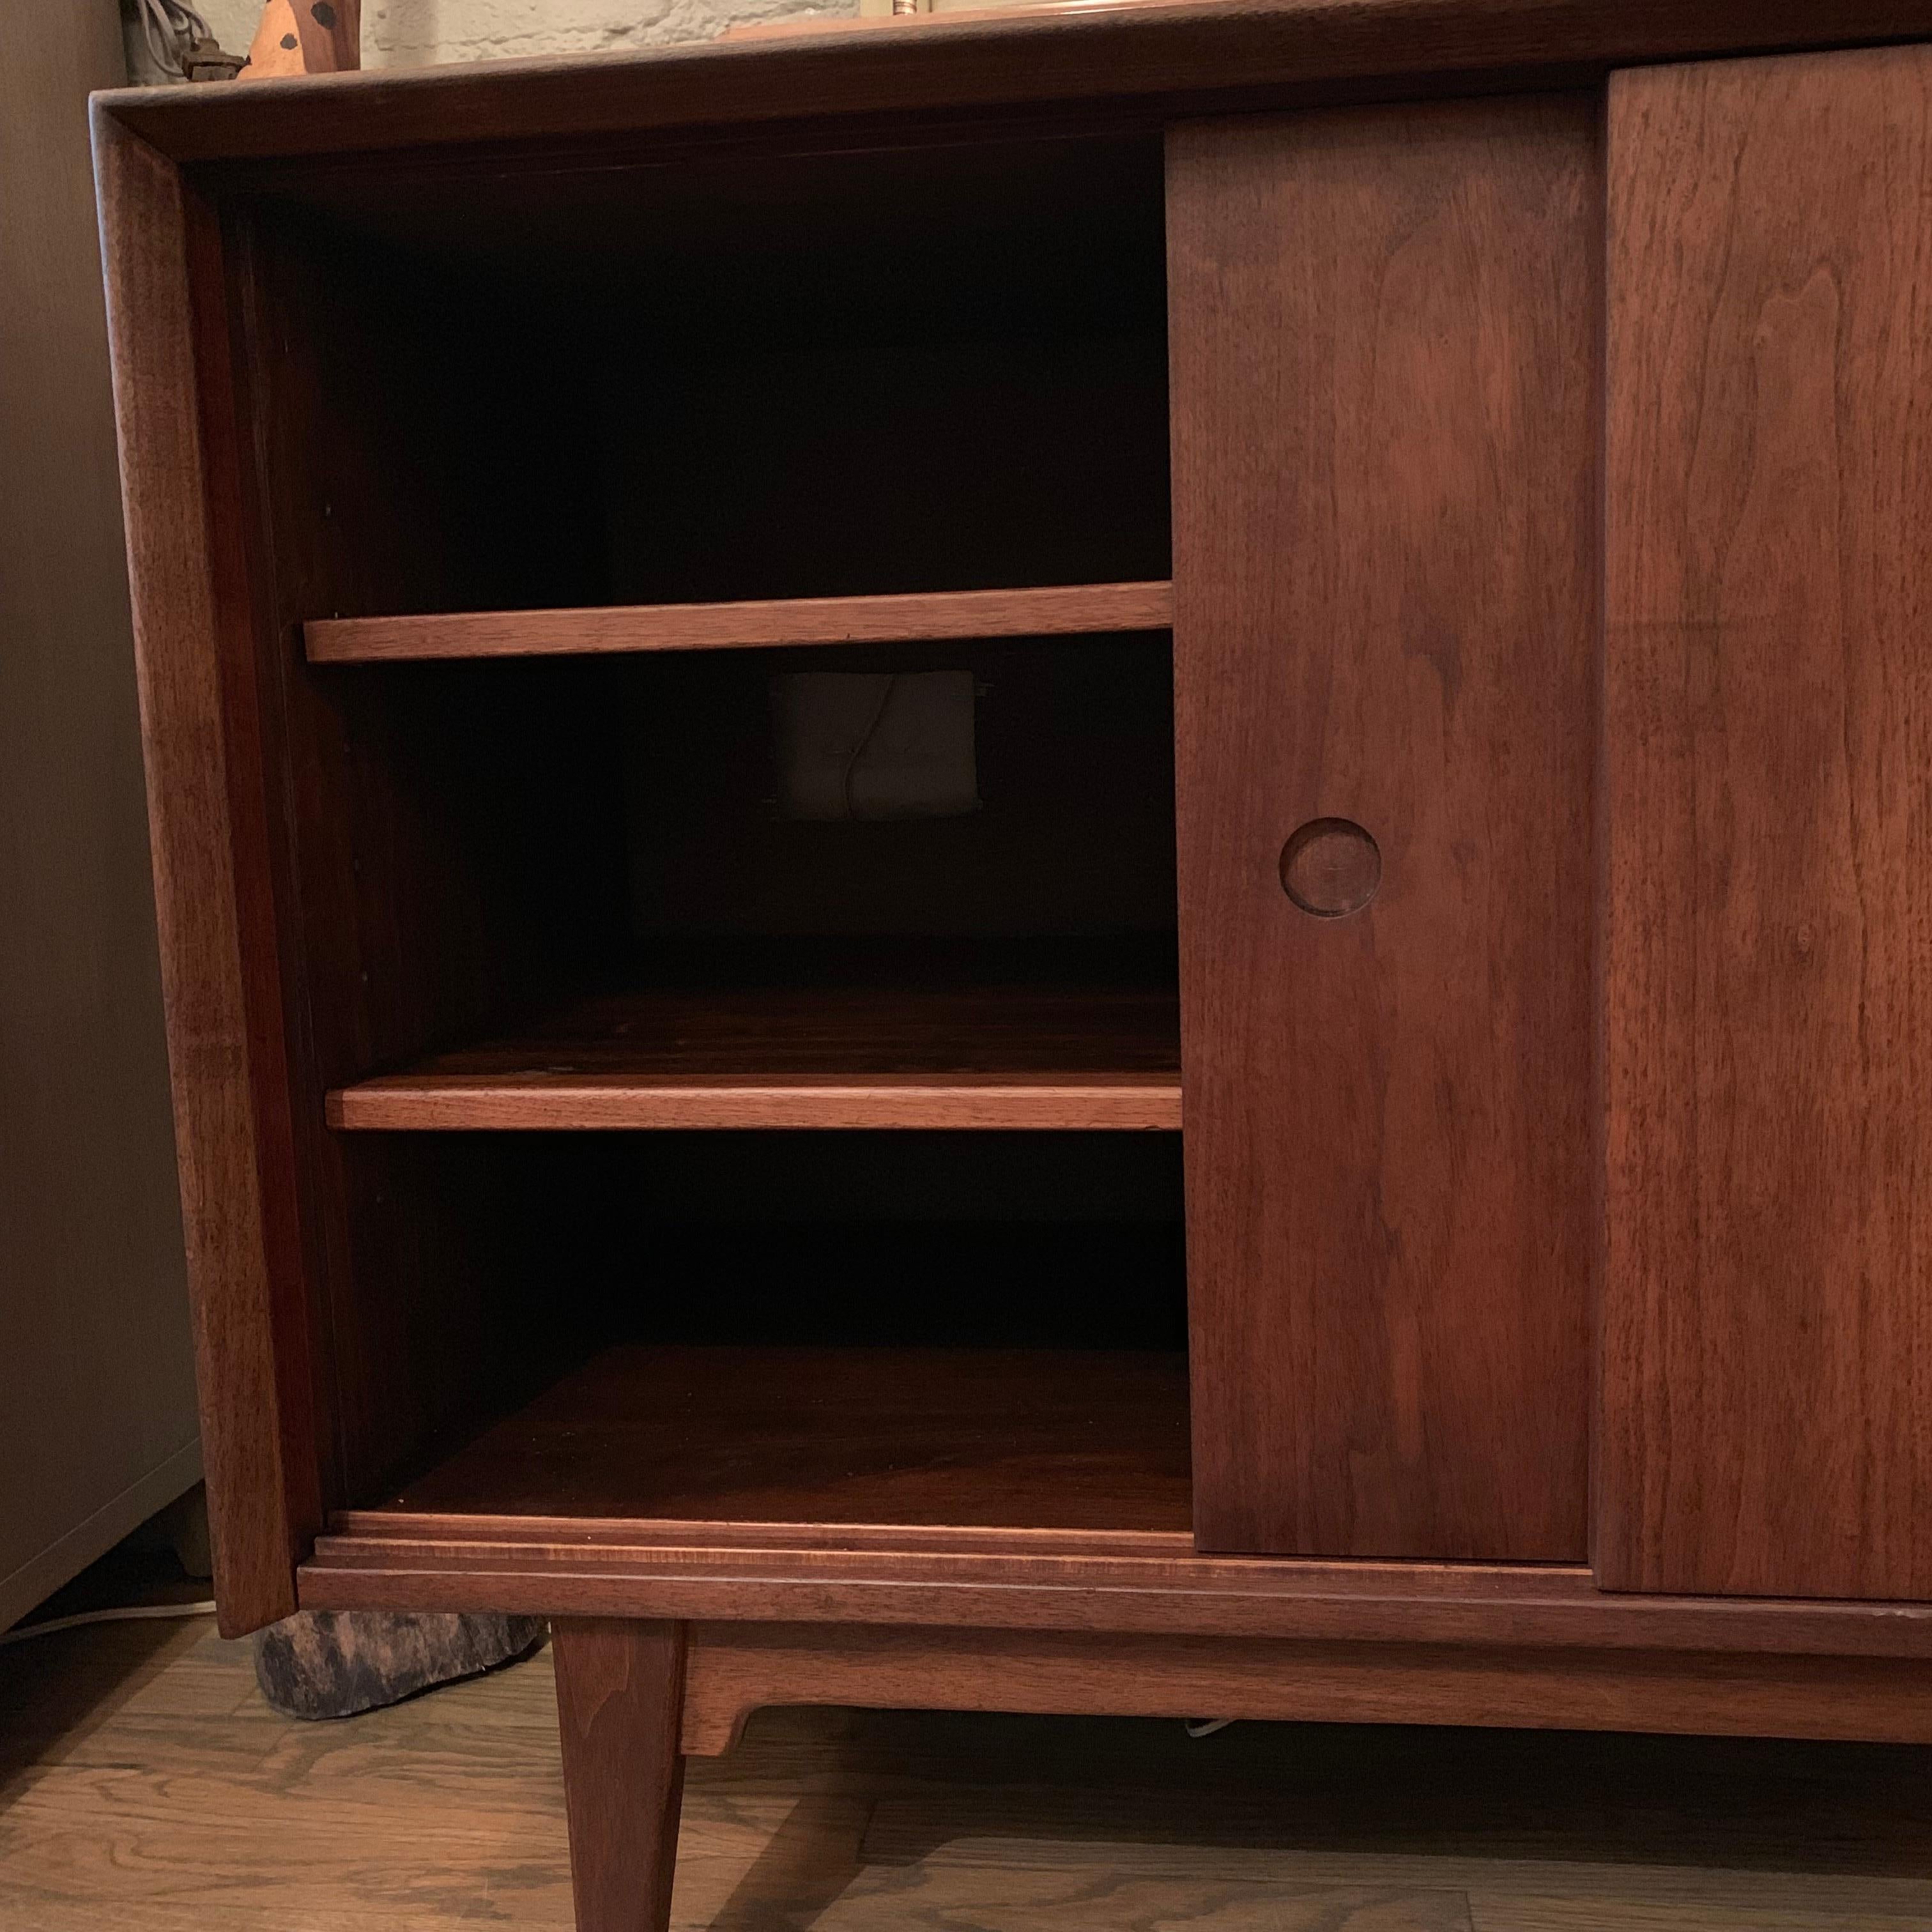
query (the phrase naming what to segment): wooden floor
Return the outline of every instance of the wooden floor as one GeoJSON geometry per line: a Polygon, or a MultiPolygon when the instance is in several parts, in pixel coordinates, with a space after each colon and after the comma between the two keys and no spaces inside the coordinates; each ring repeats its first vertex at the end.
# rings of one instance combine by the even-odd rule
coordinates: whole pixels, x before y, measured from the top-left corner
{"type": "MultiPolygon", "coordinates": [[[[1172,1724],[808,1712],[766,1713],[734,1756],[696,1764],[688,1790],[674,1922],[722,1932],[1900,1932],[1932,1926],[1932,1751],[1493,1733],[1244,1725],[1196,1743],[1172,1724]]],[[[224,1645],[202,1624],[104,1627],[0,1651],[0,1929],[16,1932],[419,1932],[434,1928],[568,1928],[570,1919],[549,1658],[349,1723],[308,1726],[276,1718],[255,1696],[247,1646],[224,1645]]]]}

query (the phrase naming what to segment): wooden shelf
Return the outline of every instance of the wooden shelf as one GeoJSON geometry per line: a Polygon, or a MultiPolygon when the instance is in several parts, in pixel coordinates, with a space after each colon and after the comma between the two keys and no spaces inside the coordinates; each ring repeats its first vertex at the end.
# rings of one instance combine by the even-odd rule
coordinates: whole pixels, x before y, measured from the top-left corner
{"type": "Polygon", "coordinates": [[[475,613],[311,620],[303,626],[307,655],[314,662],[674,651],[1146,632],[1172,626],[1172,585],[1165,580],[1006,590],[729,602],[475,613]]]}
{"type": "Polygon", "coordinates": [[[1138,988],[758,988],[631,992],[574,1001],[526,1028],[335,1090],[327,1100],[329,1124],[346,1130],[749,1128],[1174,1130],[1180,1125],[1177,1003],[1172,993],[1138,988]]]}
{"type": "Polygon", "coordinates": [[[413,1517],[571,1519],[654,1522],[831,1524],[1186,1532],[1190,1520],[1186,1365],[1182,1354],[1041,1350],[685,1348],[613,1347],[395,1493],[380,1508],[413,1517]]]}

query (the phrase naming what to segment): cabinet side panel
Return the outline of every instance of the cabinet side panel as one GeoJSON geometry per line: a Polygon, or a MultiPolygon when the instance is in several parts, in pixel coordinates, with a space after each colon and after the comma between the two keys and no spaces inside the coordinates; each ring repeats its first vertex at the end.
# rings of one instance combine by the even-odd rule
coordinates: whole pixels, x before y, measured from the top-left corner
{"type": "Polygon", "coordinates": [[[621,797],[608,772],[615,726],[595,712],[596,665],[520,663],[312,666],[304,658],[301,625],[316,613],[526,607],[554,600],[556,559],[590,523],[577,464],[545,445],[538,457],[556,475],[547,516],[516,513],[527,500],[500,486],[507,466],[530,457],[525,420],[551,393],[536,373],[519,394],[478,410],[493,316],[471,324],[470,289],[403,256],[367,255],[296,210],[239,199],[225,208],[255,660],[264,701],[282,969],[292,1018],[286,1058],[322,1357],[318,1401],[334,1423],[329,1480],[335,1497],[367,1502],[440,1435],[460,1436],[567,1353],[568,1297],[532,1294],[512,1244],[514,1182],[536,1162],[496,1136],[374,1136],[346,1143],[324,1124],[324,1093],[465,1034],[582,962],[574,951],[596,908],[614,931],[620,920],[621,797]],[[557,774],[541,788],[520,781],[532,768],[557,774]]]}
{"type": "MultiPolygon", "coordinates": [[[[1169,218],[1179,845],[1197,1540],[1214,1550],[1365,1556],[1574,1560],[1586,1540],[1592,1168],[1592,823],[1601,115],[1594,98],[1468,101],[1186,125],[1170,136],[1169,218]],[[1379,848],[1379,886],[1363,910],[1319,917],[1289,898],[1280,868],[1292,833],[1328,818],[1354,821],[1379,848]]],[[[1346,840],[1304,854],[1310,902],[1363,885],[1365,848],[1346,840]]]]}
{"type": "Polygon", "coordinates": [[[227,395],[219,242],[212,212],[152,149],[98,112],[95,150],[168,1042],[217,1591],[224,1632],[238,1635],[295,1610],[293,1568],[320,1526],[321,1500],[309,1375],[307,1286],[298,1246],[274,915],[266,850],[260,729],[238,535],[237,476],[227,395]]]}
{"type": "Polygon", "coordinates": [[[1595,1560],[1611,1588],[1887,1598],[1932,1589],[1932,671],[1925,568],[1932,545],[1932,50],[1906,50],[1648,70],[1616,77],[1610,92],[1606,576],[1607,1220],[1595,1560]]]}

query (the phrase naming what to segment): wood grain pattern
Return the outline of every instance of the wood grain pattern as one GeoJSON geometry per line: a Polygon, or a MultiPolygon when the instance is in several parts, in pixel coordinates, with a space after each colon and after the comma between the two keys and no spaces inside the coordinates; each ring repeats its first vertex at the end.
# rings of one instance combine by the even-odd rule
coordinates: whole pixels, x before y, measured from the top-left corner
{"type": "Polygon", "coordinates": [[[1300,1722],[1397,1722],[1858,1739],[1914,1743],[1932,1742],[1932,1675],[1923,1665],[1869,1660],[1793,1659],[1557,1650],[1532,1652],[1382,1645],[1261,1643],[1211,1638],[1150,1638],[1084,1633],[937,1632],[763,1624],[694,1626],[684,1705],[682,1749],[696,1756],[729,1750],[752,1710],[776,1704],[828,1702],[871,1707],[1191,1717],[1204,1714],[1300,1722]]]}
{"type": "Polygon", "coordinates": [[[1185,1531],[1130,1534],[1066,1524],[1022,1534],[1010,1526],[813,1524],[524,1517],[376,1510],[340,1512],[301,1574],[304,1606],[316,1608],[502,1609],[532,1615],[580,1614],[1045,1630],[1522,1648],[1602,1648],[1794,1656],[1835,1654],[1932,1660],[1932,1606],[1602,1593],[1582,1567],[1412,1564],[1205,1557],[1191,1552],[1185,1531]]]}
{"type": "Polygon", "coordinates": [[[1207,1550],[1574,1560],[1586,1550],[1591,1169],[1591,849],[1597,148],[1592,103],[1500,100],[1184,125],[1170,139],[1178,812],[1197,1537],[1207,1550]],[[1379,890],[1351,916],[1315,918],[1293,903],[1277,874],[1291,833],[1328,817],[1354,820],[1380,845],[1379,890]]]}
{"type": "MultiPolygon", "coordinates": [[[[1197,1743],[1170,1721],[784,1708],[759,1714],[730,1756],[688,1762],[672,1922],[680,1932],[740,1932],[808,1923],[818,1932],[1166,1932],[1202,1923],[1280,1932],[1439,1932],[1465,1900],[1478,1932],[1918,1932],[1932,1918],[1932,1840],[1925,1750],[1488,1730],[1245,1724],[1197,1743]]],[[[221,1643],[204,1624],[101,1626],[10,1652],[0,1679],[0,1922],[40,1932],[435,1932],[476,1921],[514,1932],[571,1932],[572,1915],[552,1656],[340,1725],[290,1725],[261,1704],[245,1645],[221,1643]]]]}
{"type": "Polygon", "coordinates": [[[1828,10],[1800,0],[1199,0],[1195,4],[922,23],[915,33],[856,34],[816,40],[752,40],[518,64],[514,71],[452,68],[286,81],[272,91],[220,89],[110,96],[108,111],[177,160],[338,153],[684,127],[752,127],[815,115],[916,118],[1006,104],[1134,103],[1150,116],[1312,97],[1339,88],[1400,97],[1508,79],[1520,86],[1555,74],[1573,82],[1632,62],[1932,36],[1932,8],[1922,0],[1839,0],[1828,10]]]}
{"type": "Polygon", "coordinates": [[[1458,1892],[1405,1887],[1244,1881],[1221,1882],[1198,1876],[1178,1886],[1171,1874],[1098,1874],[1090,1869],[1008,1870],[988,1862],[934,1875],[922,1868],[870,1870],[814,1924],[829,1932],[945,1932],[962,1924],[1005,1932],[1161,1932],[1180,1924],[1192,1932],[1471,1932],[1467,1902],[1458,1892]]]}
{"type": "Polygon", "coordinates": [[[311,620],[303,626],[306,650],[311,662],[685,650],[1143,632],[1166,628],[1171,621],[1172,586],[1161,581],[929,593],[311,620]]]}
{"type": "Polygon", "coordinates": [[[1932,532],[1932,51],[1915,49],[1634,74],[1612,89],[1607,610],[1607,1218],[1596,1563],[1611,1588],[1886,1598],[1932,1595],[1932,686],[1923,568],[1932,532]]]}
{"type": "MultiPolygon", "coordinates": [[[[1043,1741],[1110,1728],[1130,1736],[1148,1758],[1108,1791],[1089,1769],[1081,1781],[880,1794],[863,1840],[868,1860],[913,1867],[935,1889],[951,1876],[1086,1875],[1096,1888],[1190,1874],[1213,1882],[1282,1880],[1467,1892],[1473,1916],[1520,1900],[1508,1923],[1526,1932],[1538,1894],[1556,1913],[1547,1932],[1751,1925],[1834,1932],[1846,1916],[1858,1927],[1893,1928],[1918,1904],[1914,1862],[1925,1821],[1910,1780],[1925,1761],[1923,1750],[1824,1748],[1728,1740],[1474,1730],[1259,1726],[1221,1732],[1208,1762],[1192,1769],[1162,1752],[1160,1727],[1063,1718],[1032,1725],[1043,1741]],[[1139,1796],[1157,1756],[1172,1782],[1139,1796]],[[1829,1817],[1846,1834],[1844,1852],[1827,1850],[1829,1817]],[[1888,1786],[1905,1802],[1898,1812],[1876,1802],[1888,1786]]],[[[895,1720],[908,1731],[930,1724],[961,1746],[1021,1723],[906,1716],[895,1720]]],[[[748,1750],[779,1721],[802,1725],[804,1714],[774,1712],[754,1726],[748,1750]]]]}
{"type": "Polygon", "coordinates": [[[159,155],[102,112],[94,124],[162,970],[207,1484],[224,1630],[242,1633],[294,1609],[293,1564],[320,1522],[321,1504],[308,1350],[306,1285],[292,1184],[292,1132],[279,1058],[284,1036],[266,853],[254,806],[262,786],[239,549],[237,460],[218,343],[224,320],[219,247],[210,209],[159,155]]]}
{"type": "Polygon", "coordinates": [[[552,1633],[577,1932],[666,1932],[669,1921],[684,1772],[680,1736],[685,1673],[686,1632],[678,1624],[559,1620],[552,1633]]]}
{"type": "MultiPolygon", "coordinates": [[[[956,1523],[763,1522],[737,1520],[543,1517],[424,1513],[380,1506],[334,1511],[319,1549],[337,1550],[364,1538],[470,1549],[572,1542],[623,1558],[644,1550],[728,1552],[773,1552],[781,1563],[811,1552],[874,1552],[895,1561],[927,1555],[985,1557],[1105,1557],[1175,1560],[1192,1558],[1192,1537],[1184,1530],[1046,1528],[956,1523]]],[[[1264,1570],[1255,1559],[1190,1560],[1188,1570],[1210,1574],[1225,1564],[1244,1564],[1263,1574],[1305,1576],[1312,1570],[1372,1588],[1371,1579],[1406,1578],[1420,1566],[1288,1563],[1264,1570]]],[[[1521,1566],[1453,1566],[1432,1570],[1445,1594],[1455,1594],[1458,1586],[1478,1593],[1498,1579],[1525,1581],[1548,1574],[1582,1580],[1589,1574],[1580,1567],[1531,1570],[1521,1566]]]]}
{"type": "Polygon", "coordinates": [[[1472,1894],[1470,1901],[1472,1932],[1910,1932],[1911,1921],[1903,1916],[1857,1910],[1838,1911],[1821,1906],[1765,1904],[1761,1905],[1667,1903],[1660,1904],[1622,1897],[1574,1899],[1532,1894],[1505,1896],[1472,1894]]]}
{"type": "Polygon", "coordinates": [[[620,1347],[608,1350],[521,1412],[402,1489],[392,1506],[409,1514],[857,1522],[1185,1530],[1188,1518],[1184,1366],[1178,1358],[1154,1354],[1000,1350],[664,1348],[620,1347]]]}
{"type": "Polygon", "coordinates": [[[1505,1896],[1473,1894],[1470,1900],[1472,1932],[1910,1932],[1910,1921],[1898,1915],[1786,1904],[1742,1904],[1641,1901],[1628,1898],[1563,1898],[1533,1894],[1505,1896]]]}
{"type": "Polygon", "coordinates": [[[450,1078],[415,1074],[378,1078],[330,1095],[329,1124],[354,1130],[903,1130],[1172,1131],[1181,1125],[1179,1078],[1052,1074],[1011,1079],[995,1076],[821,1077],[804,1080],[644,1074],[586,1078],[538,1072],[450,1078]]]}
{"type": "Polygon", "coordinates": [[[1110,988],[891,990],[764,988],[607,995],[566,1006],[522,1032],[360,1082],[328,1096],[328,1121],[343,1129],[914,1128],[1178,1129],[1180,1119],[1178,1030],[1171,997],[1110,988]]]}

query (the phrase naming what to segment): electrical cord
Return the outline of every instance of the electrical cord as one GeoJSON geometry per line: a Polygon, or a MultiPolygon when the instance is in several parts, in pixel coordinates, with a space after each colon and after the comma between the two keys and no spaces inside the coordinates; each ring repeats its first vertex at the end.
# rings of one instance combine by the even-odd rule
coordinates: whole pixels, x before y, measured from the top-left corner
{"type": "Polygon", "coordinates": [[[206,20],[188,0],[136,0],[144,38],[151,58],[163,74],[186,78],[186,56],[201,41],[212,41],[214,38],[206,20]]]}
{"type": "Polygon", "coordinates": [[[875,739],[899,682],[899,674],[887,675],[872,720],[848,758],[843,774],[842,790],[846,816],[849,820],[858,818],[854,793],[854,781],[857,766],[875,739]]]}
{"type": "Polygon", "coordinates": [[[48,1620],[0,1634],[0,1648],[79,1627],[115,1622],[170,1619],[214,1615],[218,1607],[213,1600],[206,1600],[188,1604],[127,1606],[96,1610],[48,1620]]]}

